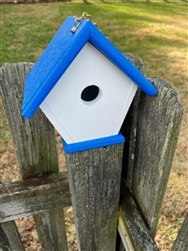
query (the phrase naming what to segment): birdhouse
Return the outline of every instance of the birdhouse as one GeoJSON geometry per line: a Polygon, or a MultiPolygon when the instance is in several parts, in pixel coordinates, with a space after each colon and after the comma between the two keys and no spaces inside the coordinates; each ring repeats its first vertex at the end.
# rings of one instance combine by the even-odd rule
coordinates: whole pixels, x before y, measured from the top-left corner
{"type": "Polygon", "coordinates": [[[138,87],[144,92],[150,96],[155,96],[157,92],[156,88],[148,81],[104,35],[89,19],[84,16],[82,18],[68,17],[57,32],[26,78],[22,111],[22,115],[27,118],[31,117],[39,107],[55,127],[64,140],[65,148],[68,152],[73,152],[123,142],[124,138],[119,132],[122,124],[138,87]]]}

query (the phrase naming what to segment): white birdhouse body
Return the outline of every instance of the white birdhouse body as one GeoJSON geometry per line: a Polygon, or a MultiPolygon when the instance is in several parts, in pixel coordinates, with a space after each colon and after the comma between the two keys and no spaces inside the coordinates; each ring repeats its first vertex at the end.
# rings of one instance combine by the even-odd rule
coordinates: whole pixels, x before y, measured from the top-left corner
{"type": "Polygon", "coordinates": [[[97,49],[88,41],[83,48],[42,103],[40,107],[45,114],[64,139],[69,144],[106,137],[118,134],[123,121],[138,87],[121,71],[97,49]]]}
{"type": "Polygon", "coordinates": [[[155,96],[157,92],[156,88],[135,68],[132,64],[97,28],[90,20],[82,19],[79,24],[75,23],[75,17],[68,17],[53,38],[26,78],[22,111],[22,115],[27,118],[31,118],[39,106],[61,135],[64,140],[67,153],[120,143],[124,141],[123,137],[119,132],[134,96],[138,86],[142,91],[151,96],[155,96]]]}

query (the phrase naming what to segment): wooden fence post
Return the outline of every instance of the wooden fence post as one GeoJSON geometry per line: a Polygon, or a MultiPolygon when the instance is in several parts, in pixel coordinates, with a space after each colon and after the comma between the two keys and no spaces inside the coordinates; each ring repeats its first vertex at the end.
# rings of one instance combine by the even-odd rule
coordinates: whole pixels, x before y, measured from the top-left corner
{"type": "MultiPolygon", "coordinates": [[[[154,98],[147,97],[142,93],[140,97],[138,92],[126,118],[125,123],[129,123],[129,127],[122,127],[122,132],[128,140],[125,143],[123,165],[122,173],[126,181],[126,184],[131,191],[140,212],[141,216],[144,220],[143,222],[134,223],[134,227],[139,229],[139,224],[146,224],[151,234],[150,244],[152,244],[152,239],[155,235],[158,222],[161,211],[162,204],[167,184],[178,137],[180,128],[183,111],[183,107],[180,100],[178,91],[167,81],[159,77],[154,77],[149,80],[158,88],[158,95],[154,98]]],[[[139,246],[134,250],[146,250],[143,246],[144,240],[140,234],[135,240],[133,235],[131,238],[131,242],[139,246]],[[140,239],[140,245],[138,242],[140,239]]],[[[130,59],[134,63],[137,68],[142,69],[142,72],[145,73],[142,62],[132,56],[130,59]]],[[[125,195],[120,202],[120,208],[124,205],[123,200],[128,203],[128,199],[125,195]]],[[[148,244],[148,250],[156,250],[154,246],[151,245],[150,249],[148,244]]],[[[135,215],[129,215],[129,219],[123,218],[128,221],[135,215]]],[[[130,213],[124,206],[125,211],[125,215],[130,213]]],[[[129,229],[129,235],[131,231],[135,229],[129,229]]],[[[127,225],[131,228],[131,224],[127,225]]]]}
{"type": "Polygon", "coordinates": [[[104,147],[76,153],[66,154],[69,182],[71,194],[77,232],[79,251],[115,251],[117,228],[118,212],[120,185],[122,161],[123,144],[118,144],[112,146],[104,147]]]}
{"type": "Polygon", "coordinates": [[[183,224],[179,232],[175,242],[172,248],[172,251],[188,251],[188,214],[187,214],[183,224]]]}
{"type": "Polygon", "coordinates": [[[0,226],[0,250],[9,251],[11,251],[10,247],[10,243],[9,242],[8,237],[3,229],[1,225],[0,226]]]}
{"type": "Polygon", "coordinates": [[[139,108],[138,122],[136,130],[136,146],[134,156],[134,164],[132,189],[137,203],[153,237],[155,236],[157,226],[161,211],[164,196],[171,168],[174,154],[179,134],[183,111],[183,107],[180,100],[178,91],[167,81],[159,77],[154,77],[149,80],[158,88],[158,94],[156,98],[145,97],[147,96],[142,93],[139,108]]]}
{"type": "MultiPolygon", "coordinates": [[[[48,121],[41,111],[38,111],[32,119],[28,121],[21,116],[22,96],[25,78],[33,64],[25,63],[20,63],[16,64],[5,64],[0,70],[0,80],[1,94],[9,126],[13,139],[23,180],[32,176],[37,176],[51,173],[58,172],[58,161],[53,127],[48,121]]],[[[64,221],[64,212],[63,209],[53,214],[49,212],[39,215],[34,216],[35,221],[41,243],[44,250],[48,251],[67,251],[66,235],[64,221]],[[59,231],[60,227],[62,231],[59,231]]]]}
{"type": "Polygon", "coordinates": [[[14,221],[9,221],[11,222],[7,222],[0,224],[0,250],[5,251],[23,251],[25,250],[19,234],[16,226],[14,221]]]}
{"type": "MultiPolygon", "coordinates": [[[[159,251],[155,242],[150,233],[147,226],[144,221],[134,200],[133,195],[129,189],[127,188],[126,183],[124,179],[122,179],[121,190],[121,199],[119,211],[119,222],[118,227],[119,233],[125,249],[121,250],[124,251],[124,250],[128,251],[159,251]]],[[[119,251],[122,249],[118,250],[119,251]]]]}

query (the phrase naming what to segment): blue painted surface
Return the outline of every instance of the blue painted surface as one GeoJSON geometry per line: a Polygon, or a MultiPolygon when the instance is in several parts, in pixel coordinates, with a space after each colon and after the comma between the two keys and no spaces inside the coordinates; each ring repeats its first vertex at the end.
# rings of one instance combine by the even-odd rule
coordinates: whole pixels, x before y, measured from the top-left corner
{"type": "Polygon", "coordinates": [[[80,29],[80,31],[73,34],[70,29],[74,26],[74,17],[68,17],[57,32],[36,63],[33,68],[28,75],[25,82],[24,97],[23,99],[22,114],[24,117],[28,118],[32,117],[35,112],[48,94],[68,67],[85,44],[88,40],[88,34],[87,29],[89,29],[89,22],[83,22],[85,29],[80,29]]]}
{"type": "Polygon", "coordinates": [[[86,141],[77,143],[69,144],[68,144],[63,140],[64,149],[67,154],[93,149],[101,147],[103,147],[117,144],[124,143],[125,141],[125,139],[121,133],[118,134],[114,136],[107,137],[91,140],[86,141]]]}
{"type": "Polygon", "coordinates": [[[83,19],[78,29],[75,33],[70,32],[74,25],[74,21],[75,17],[68,17],[57,32],[35,65],[26,78],[22,111],[22,115],[27,118],[32,117],[35,112],[62,75],[86,43],[90,42],[123,72],[130,77],[135,84],[144,92],[150,96],[154,96],[157,94],[157,90],[132,64],[93,24],[87,19],[83,19]]]}

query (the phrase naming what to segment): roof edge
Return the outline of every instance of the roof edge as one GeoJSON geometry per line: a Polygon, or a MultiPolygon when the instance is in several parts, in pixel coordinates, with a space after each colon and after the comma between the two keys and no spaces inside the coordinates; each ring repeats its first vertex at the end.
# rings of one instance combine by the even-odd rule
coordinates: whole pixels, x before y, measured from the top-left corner
{"type": "MultiPolygon", "coordinates": [[[[31,118],[40,105],[55,85],[62,75],[67,69],[71,63],[89,39],[89,29],[90,21],[86,19],[83,20],[76,33],[71,33],[71,29],[74,25],[74,17],[68,17],[65,21],[69,21],[69,27],[66,27],[66,31],[61,31],[64,32],[69,33],[67,37],[68,37],[68,41],[65,41],[69,45],[63,47],[62,49],[58,47],[61,51],[59,53],[58,60],[54,64],[52,68],[45,77],[36,90],[33,96],[27,101],[27,97],[30,96],[30,88],[27,89],[27,85],[32,82],[33,77],[40,73],[38,71],[45,60],[48,61],[53,54],[56,49],[54,43],[56,44],[58,38],[58,34],[63,28],[64,22],[58,31],[34,66],[26,78],[23,103],[22,108],[22,115],[26,118],[31,118]]],[[[63,43],[64,41],[60,41],[63,43]]]]}
{"type": "Polygon", "coordinates": [[[145,93],[150,96],[156,96],[157,92],[158,92],[155,86],[150,83],[147,79],[123,54],[119,49],[113,45],[111,41],[100,32],[95,26],[95,25],[91,24],[90,28],[89,39],[93,45],[97,48],[113,63],[122,71],[145,93]]]}

